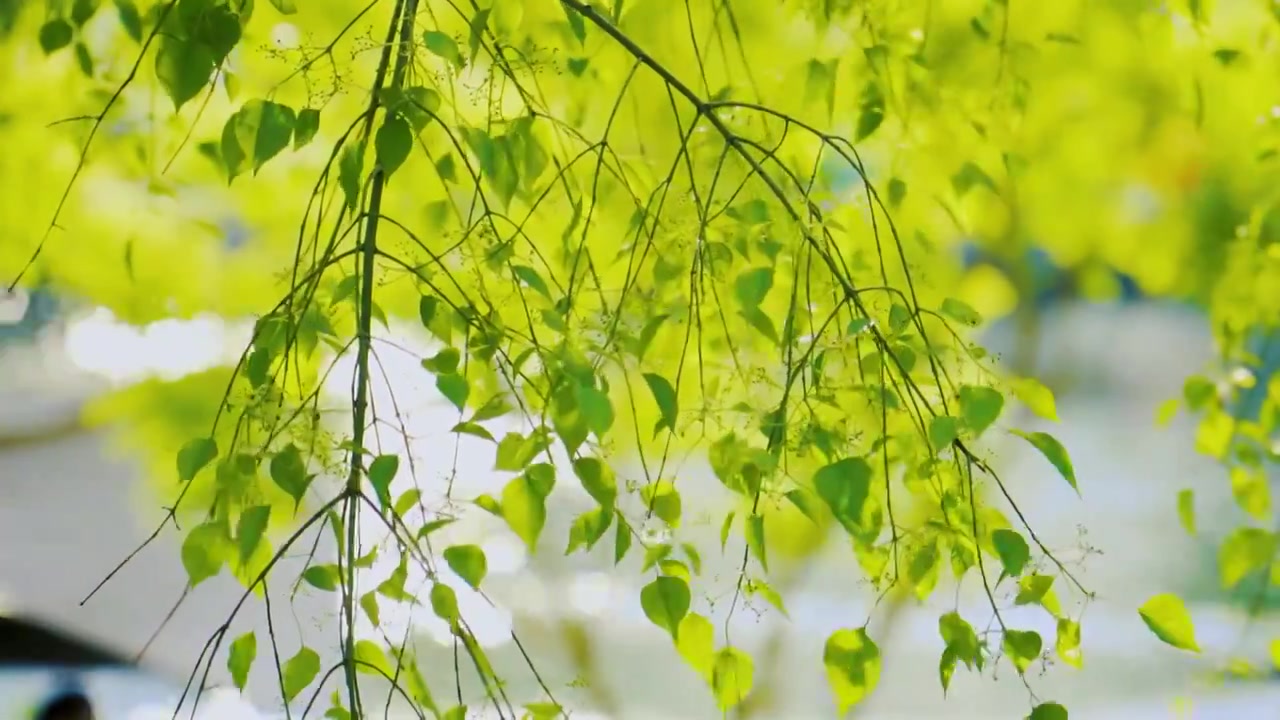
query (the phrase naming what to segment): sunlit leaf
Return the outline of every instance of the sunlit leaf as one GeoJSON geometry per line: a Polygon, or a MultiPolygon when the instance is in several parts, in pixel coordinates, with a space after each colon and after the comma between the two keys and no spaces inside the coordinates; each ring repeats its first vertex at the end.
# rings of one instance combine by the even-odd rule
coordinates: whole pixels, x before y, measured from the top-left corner
{"type": "Polygon", "coordinates": [[[674,640],[678,640],[678,633],[681,622],[688,612],[691,601],[691,595],[687,583],[679,578],[668,576],[660,576],[642,589],[640,597],[642,608],[646,616],[651,622],[669,632],[674,640]]]}
{"type": "Polygon", "coordinates": [[[835,697],[838,715],[844,716],[850,708],[866,699],[875,689],[880,678],[881,658],[878,647],[867,634],[865,628],[838,630],[827,639],[824,649],[823,660],[829,684],[835,697]]]}
{"type": "Polygon", "coordinates": [[[256,656],[256,638],[253,632],[249,632],[235,639],[230,645],[227,663],[227,667],[232,677],[233,683],[237,689],[243,690],[248,677],[249,670],[256,656]]]}
{"type": "Polygon", "coordinates": [[[1041,432],[1034,432],[1030,433],[1014,429],[1012,433],[1024,439],[1035,447],[1045,458],[1049,460],[1067,482],[1079,493],[1079,489],[1071,460],[1064,446],[1055,438],[1047,433],[1041,432]]]}
{"type": "Polygon", "coordinates": [[[1196,641],[1194,626],[1183,602],[1178,596],[1170,593],[1156,595],[1148,599],[1139,610],[1140,616],[1152,632],[1162,641],[1176,648],[1198,653],[1200,649],[1196,641]]]}
{"type": "Polygon", "coordinates": [[[473,545],[455,545],[445,549],[443,555],[446,562],[455,573],[471,586],[478,589],[480,584],[487,572],[487,562],[484,552],[480,547],[473,545]]]}
{"type": "Polygon", "coordinates": [[[726,647],[715,656],[712,674],[712,687],[719,707],[724,711],[741,703],[751,691],[753,684],[753,663],[751,657],[742,651],[732,647],[726,647]]]}
{"type": "Polygon", "coordinates": [[[314,650],[304,646],[293,657],[286,661],[281,670],[283,690],[286,701],[291,701],[310,685],[320,671],[320,657],[314,650]]]}

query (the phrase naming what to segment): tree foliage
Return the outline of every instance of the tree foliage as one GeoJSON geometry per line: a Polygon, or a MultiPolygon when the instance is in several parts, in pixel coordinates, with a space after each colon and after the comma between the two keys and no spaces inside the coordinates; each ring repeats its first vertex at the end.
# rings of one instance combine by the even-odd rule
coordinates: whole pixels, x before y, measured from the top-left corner
{"type": "MultiPolygon", "coordinates": [[[[433,549],[430,536],[466,505],[494,514],[531,550],[574,553],[611,543],[615,564],[638,554],[645,579],[635,602],[725,709],[750,701],[755,661],[708,620],[697,553],[741,553],[734,595],[758,595],[785,615],[785,597],[771,585],[770,559],[797,529],[778,520],[785,512],[845,534],[858,567],[877,588],[929,597],[946,573],[984,587],[989,617],[940,616],[940,681],[1007,661],[1022,677],[1046,654],[1078,666],[1085,589],[1041,541],[981,448],[995,432],[1022,437],[1088,502],[1088,478],[1077,478],[1067,449],[1046,430],[1018,430],[1014,409],[1057,421],[1054,397],[1029,368],[1003,366],[970,340],[971,328],[1008,313],[1032,286],[1015,259],[1032,243],[1047,250],[1094,297],[1111,291],[1103,267],[1127,272],[1148,292],[1207,304],[1222,347],[1224,379],[1190,378],[1181,403],[1202,416],[1197,446],[1230,465],[1234,495],[1259,523],[1273,515],[1259,469],[1272,458],[1280,388],[1274,378],[1248,417],[1234,411],[1280,306],[1280,227],[1275,210],[1274,3],[1056,2],[1032,9],[1002,0],[939,2],[659,2],[370,0],[307,4],[286,0],[52,1],[4,11],[6,92],[0,100],[1,172],[31,189],[0,195],[1,268],[23,282],[45,281],[138,323],[202,313],[255,318],[251,341],[234,367],[126,389],[109,408],[138,422],[177,498],[167,521],[190,515],[181,552],[193,586],[229,567],[253,593],[306,532],[328,527],[342,553],[337,564],[311,564],[296,581],[343,596],[342,668],[323,669],[315,649],[275,649],[283,700],[333,694],[328,717],[365,717],[356,674],[387,676],[421,712],[451,718],[481,698],[447,697],[398,642],[356,638],[358,612],[378,626],[380,606],[424,602],[451,629],[501,716],[552,717],[565,711],[556,697],[508,698],[439,568],[442,562],[471,589],[484,590],[487,558],[475,544],[433,549]],[[370,401],[382,353],[398,352],[374,333],[394,319],[418,322],[437,345],[420,370],[458,417],[452,433],[489,442],[504,490],[426,509],[419,489],[392,497],[392,479],[423,471],[380,445],[399,413],[370,401]],[[683,542],[681,455],[704,453],[717,480],[738,499],[722,518],[719,548],[683,542]],[[355,532],[362,514],[381,519],[401,568],[389,578],[367,577],[372,554],[355,532]],[[563,484],[578,485],[594,503],[561,538],[544,536],[548,505],[563,484]],[[320,387],[343,358],[355,367],[349,410],[338,418],[320,406],[320,387]],[[1056,639],[1005,623],[1006,593],[1055,617],[1056,639]],[[1006,262],[960,273],[947,258],[949,245],[972,240],[1006,262]],[[437,580],[417,599],[403,586],[409,565],[437,580]],[[228,243],[240,224],[251,239],[228,243]]],[[[841,714],[875,692],[882,656],[867,625],[853,621],[828,637],[820,663],[841,714]]],[[[1275,530],[1243,526],[1222,544],[1224,584],[1261,571],[1278,583],[1275,530]]],[[[1157,637],[1179,648],[1198,648],[1182,601],[1157,593],[1140,612],[1157,637]]],[[[265,652],[252,634],[231,640],[222,628],[211,642],[239,685],[265,652]]],[[[1067,717],[1062,704],[1032,700],[1031,718],[1067,717]]],[[[1176,513],[1194,531],[1194,496],[1180,494],[1176,513]]]]}

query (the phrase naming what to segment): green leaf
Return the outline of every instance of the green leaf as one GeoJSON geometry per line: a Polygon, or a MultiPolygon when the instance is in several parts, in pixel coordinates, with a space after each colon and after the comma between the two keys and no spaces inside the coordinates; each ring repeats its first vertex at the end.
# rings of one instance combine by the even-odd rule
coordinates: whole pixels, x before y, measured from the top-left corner
{"type": "Polygon", "coordinates": [[[320,657],[314,650],[304,646],[291,658],[284,665],[282,669],[282,684],[286,701],[291,701],[301,693],[314,680],[320,669],[320,657]]]}
{"type": "Polygon", "coordinates": [[[816,524],[819,523],[818,507],[815,503],[809,492],[803,489],[797,488],[786,492],[785,497],[809,519],[816,524]]]}
{"type": "Polygon", "coordinates": [[[460,621],[461,616],[457,602],[456,594],[452,588],[442,583],[436,582],[432,587],[430,594],[430,602],[434,613],[440,618],[453,625],[460,621]]]}
{"type": "Polygon", "coordinates": [[[180,552],[182,563],[188,575],[190,584],[194,587],[203,581],[218,574],[224,561],[224,544],[226,538],[223,526],[215,522],[207,522],[192,529],[184,540],[180,552]]]}
{"type": "Polygon", "coordinates": [[[1005,653],[1020,674],[1023,674],[1033,661],[1039,658],[1043,645],[1042,639],[1039,634],[1033,631],[1022,631],[1011,629],[1007,629],[1004,634],[1002,644],[1005,653]]]}
{"type": "Polygon", "coordinates": [[[589,385],[579,384],[576,388],[576,397],[579,410],[586,422],[588,428],[600,438],[611,428],[614,421],[614,411],[608,395],[604,392],[589,385]]]}
{"type": "Polygon", "coordinates": [[[1144,603],[1139,610],[1140,616],[1152,632],[1163,642],[1176,648],[1198,653],[1200,649],[1196,641],[1194,627],[1190,616],[1183,602],[1178,596],[1171,593],[1154,595],[1144,603]]]}
{"type": "Polygon", "coordinates": [[[664,428],[674,433],[676,428],[676,421],[678,414],[678,399],[674,388],[666,378],[654,373],[645,373],[643,376],[660,411],[661,418],[654,430],[655,435],[664,428]]]}
{"type": "Polygon", "coordinates": [[[860,529],[865,508],[869,496],[872,471],[866,461],[860,458],[845,458],[820,469],[813,475],[813,484],[818,495],[824,500],[835,516],[848,530],[860,529]]]}
{"type": "Polygon", "coordinates": [[[1082,667],[1082,656],[1080,648],[1080,626],[1076,621],[1066,618],[1059,618],[1057,622],[1057,628],[1056,651],[1059,657],[1067,664],[1077,668],[1082,667]]]}
{"type": "Polygon", "coordinates": [[[249,671],[256,656],[256,638],[254,632],[249,632],[235,639],[230,645],[227,666],[234,684],[237,689],[242,691],[247,681],[249,671]]]}
{"type": "Polygon", "coordinates": [[[462,434],[467,434],[467,436],[476,437],[491,442],[498,442],[498,438],[493,437],[493,433],[490,433],[489,430],[482,425],[474,423],[459,423],[451,428],[448,432],[462,434]]]}
{"type": "Polygon", "coordinates": [[[781,612],[784,617],[790,617],[780,594],[773,588],[765,582],[761,580],[751,580],[749,591],[752,594],[757,594],[764,598],[768,603],[781,612]]]}
{"type": "Polygon", "coordinates": [[[464,410],[470,391],[470,387],[466,378],[458,373],[437,375],[436,386],[439,392],[455,406],[460,412],[464,410]]]}
{"type": "Polygon", "coordinates": [[[646,508],[669,525],[676,528],[679,524],[682,512],[682,498],[670,480],[659,480],[644,486],[641,490],[641,498],[646,508]]]}
{"type": "Polygon", "coordinates": [[[742,272],[735,280],[735,296],[744,309],[756,309],[763,301],[773,286],[774,270],[769,267],[760,267],[742,272]]]}
{"type": "Polygon", "coordinates": [[[402,602],[414,602],[415,598],[404,590],[404,586],[407,579],[407,555],[402,555],[400,562],[390,576],[377,586],[376,591],[392,600],[402,602]]]}
{"type": "Polygon", "coordinates": [[[478,589],[487,572],[487,560],[483,551],[479,546],[469,545],[457,545],[446,548],[443,553],[445,561],[455,573],[472,587],[478,589]]]}
{"type": "Polygon", "coordinates": [[[411,511],[414,506],[418,503],[421,497],[421,492],[416,488],[410,488],[399,497],[394,504],[393,511],[398,515],[402,516],[411,511]]]}
{"type": "Polygon", "coordinates": [[[1004,404],[1004,398],[1002,394],[993,388],[980,386],[962,386],[959,392],[959,399],[961,410],[965,423],[974,435],[979,435],[999,418],[1004,404]]]}
{"type": "Polygon", "coordinates": [[[212,438],[197,438],[186,443],[179,451],[177,457],[177,468],[180,481],[185,483],[190,481],[206,466],[218,456],[218,445],[212,438]]]}
{"type": "Polygon", "coordinates": [[[1275,554],[1275,537],[1270,533],[1261,529],[1248,527],[1239,527],[1226,537],[1219,548],[1218,561],[1222,584],[1225,589],[1232,589],[1249,575],[1269,567],[1275,554]]]}
{"type": "Polygon", "coordinates": [[[1055,438],[1047,433],[1041,432],[1027,433],[1023,431],[1014,429],[1011,432],[1032,444],[1045,458],[1049,460],[1062,476],[1079,494],[1079,490],[1071,460],[1064,446],[1055,438]]]}
{"type": "Polygon", "coordinates": [[[874,133],[882,123],[885,113],[885,98],[877,82],[873,79],[864,86],[860,103],[858,123],[853,142],[860,142],[874,133]]]}
{"type": "Polygon", "coordinates": [[[869,327],[871,323],[868,317],[857,317],[851,320],[846,329],[846,334],[851,337],[857,335],[869,327]]]}
{"type": "Polygon", "coordinates": [[[690,612],[681,620],[676,637],[676,648],[681,657],[708,682],[712,680],[715,660],[714,643],[714,628],[707,618],[697,613],[690,612]]]}
{"type": "Polygon", "coordinates": [[[377,160],[383,169],[385,176],[389,177],[404,164],[411,152],[413,145],[413,135],[409,125],[403,118],[395,115],[388,115],[375,135],[375,152],[377,160]]]}
{"type": "Polygon", "coordinates": [[[246,508],[241,514],[238,520],[236,533],[240,562],[246,563],[257,548],[268,525],[271,508],[268,504],[246,508]]]}
{"type": "Polygon", "coordinates": [[[140,14],[136,5],[132,0],[115,0],[114,4],[118,13],[120,23],[130,38],[139,43],[142,41],[142,23],[140,14]]]}
{"type": "Polygon", "coordinates": [[[394,678],[394,671],[387,659],[385,654],[379,645],[369,640],[360,640],[355,643],[353,655],[356,665],[356,670],[367,674],[389,678],[394,678]]]}
{"type": "Polygon", "coordinates": [[[592,498],[604,508],[613,508],[617,493],[617,484],[615,475],[612,469],[598,458],[590,457],[583,457],[574,461],[573,465],[575,473],[579,479],[582,486],[592,498]]]}
{"type": "Polygon", "coordinates": [[[616,521],[614,553],[615,565],[621,562],[629,550],[632,544],[631,527],[619,510],[615,511],[616,521]]]}
{"type": "Polygon", "coordinates": [[[1196,535],[1196,530],[1194,499],[1194,491],[1191,489],[1184,489],[1179,491],[1177,498],[1177,506],[1178,516],[1183,527],[1189,535],[1196,535]]]}
{"type": "Polygon", "coordinates": [[[838,630],[829,637],[824,646],[823,661],[829,683],[837,705],[837,715],[842,717],[855,705],[863,701],[877,687],[881,672],[881,656],[877,646],[868,636],[864,628],[838,630]]]}
{"type": "Polygon", "coordinates": [[[541,276],[534,268],[523,265],[515,265],[511,267],[515,276],[531,288],[549,300],[553,299],[548,286],[541,276]]]}
{"type": "Polygon", "coordinates": [[[296,150],[315,139],[316,133],[320,133],[320,111],[313,108],[304,108],[298,111],[298,117],[293,123],[293,149],[296,150]]]}
{"type": "Polygon", "coordinates": [[[643,360],[646,353],[662,324],[668,319],[669,315],[665,314],[660,314],[648,320],[642,329],[637,341],[636,354],[638,360],[643,360]]]}
{"type": "Polygon", "coordinates": [[[1037,416],[1055,422],[1059,420],[1056,410],[1056,402],[1052,391],[1038,381],[1033,378],[1020,378],[1010,381],[1010,388],[1015,396],[1020,401],[1037,416]]]}
{"type": "Polygon", "coordinates": [[[361,596],[359,603],[361,607],[372,624],[377,628],[380,623],[380,613],[376,591],[370,591],[361,596]]]}
{"type": "Polygon", "coordinates": [[[930,444],[935,452],[939,452],[952,444],[958,437],[959,428],[956,418],[949,416],[935,416],[930,422],[928,433],[930,444]]]}
{"type": "Polygon", "coordinates": [[[390,486],[392,481],[398,472],[400,462],[398,456],[385,454],[376,457],[370,464],[367,471],[367,475],[370,485],[374,488],[380,507],[384,510],[391,506],[390,486]]]}
{"type": "Polygon", "coordinates": [[[674,640],[678,640],[678,633],[681,622],[688,612],[691,604],[691,594],[687,583],[678,577],[661,576],[642,588],[640,597],[642,609],[649,620],[659,627],[668,631],[674,640]]]}
{"type": "Polygon", "coordinates": [[[1068,713],[1065,707],[1055,702],[1047,702],[1036,706],[1028,717],[1028,720],[1068,720],[1068,713]]]}
{"type": "Polygon", "coordinates": [[[589,550],[604,536],[612,522],[614,513],[611,508],[602,506],[581,515],[571,524],[569,543],[566,550],[566,556],[580,547],[584,547],[589,550]]]}
{"type": "Polygon", "coordinates": [[[1054,576],[1032,573],[1021,578],[1019,582],[1019,591],[1015,598],[1015,605],[1039,604],[1056,617],[1060,613],[1061,609],[1054,594],[1051,590],[1054,580],[1054,576]]]}
{"type": "Polygon", "coordinates": [[[426,49],[433,54],[448,61],[458,68],[462,68],[465,64],[456,41],[445,33],[433,30],[428,30],[423,33],[423,42],[426,49]]]}
{"type": "Polygon", "coordinates": [[[939,633],[944,641],[946,650],[943,655],[940,671],[944,692],[948,687],[952,671],[957,660],[964,662],[967,668],[981,670],[984,663],[982,646],[973,627],[956,612],[949,612],[939,617],[939,633]]]}
{"type": "Polygon", "coordinates": [[[717,654],[714,661],[712,677],[712,689],[721,710],[725,711],[742,703],[753,687],[753,663],[750,656],[736,648],[726,647],[717,654]]]}
{"type": "Polygon", "coordinates": [[[197,96],[208,84],[215,68],[216,59],[212,51],[202,43],[183,40],[169,36],[162,36],[155,62],[155,73],[163,88],[175,107],[175,111],[180,111],[185,104],[197,96]]]}
{"type": "Polygon", "coordinates": [[[758,514],[752,514],[748,519],[745,530],[746,539],[749,550],[756,556],[765,572],[768,572],[768,568],[765,543],[764,517],[758,514]]]}
{"type": "Polygon", "coordinates": [[[1025,540],[1017,531],[1002,528],[995,530],[992,534],[992,541],[1006,573],[1013,578],[1020,575],[1030,559],[1029,547],[1025,540]]]}
{"type": "Polygon", "coordinates": [[[314,477],[306,472],[306,467],[300,451],[295,445],[289,444],[274,456],[269,465],[269,471],[273,481],[291,497],[297,502],[301,501],[314,477]]]}
{"type": "Polygon", "coordinates": [[[1197,412],[1204,410],[1213,401],[1217,399],[1218,393],[1216,385],[1208,379],[1202,376],[1191,376],[1185,380],[1183,390],[1183,398],[1189,410],[1197,412]]]}
{"type": "Polygon", "coordinates": [[[729,511],[725,516],[721,526],[720,535],[720,545],[723,553],[735,516],[734,511],[729,511]]]}
{"type": "Polygon", "coordinates": [[[545,497],[535,492],[528,478],[522,475],[511,480],[503,490],[501,502],[501,515],[513,532],[524,541],[529,550],[533,551],[546,520],[545,497]]]}
{"type": "Polygon", "coordinates": [[[947,298],[943,302],[940,308],[941,313],[963,324],[970,326],[974,326],[979,325],[982,321],[981,315],[976,310],[966,303],[956,298],[947,298]]]}
{"type": "Polygon", "coordinates": [[[250,167],[255,174],[266,163],[288,147],[296,122],[295,112],[289,107],[274,102],[254,99],[247,102],[227,120],[222,133],[221,142],[222,159],[230,181],[250,167]]]}
{"type": "Polygon", "coordinates": [[[420,527],[416,535],[420,540],[426,538],[432,533],[457,521],[457,518],[451,517],[438,518],[427,523],[420,527]]]}
{"type": "Polygon", "coordinates": [[[277,9],[282,15],[291,15],[297,13],[297,5],[296,0],[270,0],[271,5],[277,9]]]}
{"type": "Polygon", "coordinates": [[[364,161],[364,150],[363,143],[353,143],[344,146],[339,157],[339,185],[343,192],[348,209],[353,210],[358,206],[362,182],[362,176],[364,161]]]}
{"type": "Polygon", "coordinates": [[[55,18],[42,25],[38,35],[40,45],[45,54],[50,54],[71,44],[74,36],[74,30],[71,25],[61,18],[55,18]]]}
{"type": "Polygon", "coordinates": [[[1230,469],[1230,479],[1233,496],[1238,506],[1257,521],[1266,522],[1271,514],[1270,492],[1267,473],[1261,469],[1238,465],[1230,469]]]}
{"type": "Polygon", "coordinates": [[[335,591],[339,587],[341,579],[338,567],[333,564],[312,565],[303,572],[302,577],[308,584],[318,589],[326,591],[335,591]]]}

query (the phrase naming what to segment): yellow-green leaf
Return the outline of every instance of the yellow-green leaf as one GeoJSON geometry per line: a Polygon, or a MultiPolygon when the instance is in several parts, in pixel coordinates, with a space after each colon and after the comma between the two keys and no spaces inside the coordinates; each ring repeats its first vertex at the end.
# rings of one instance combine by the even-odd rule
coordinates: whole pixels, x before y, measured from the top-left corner
{"type": "Polygon", "coordinates": [[[825,643],[823,661],[829,684],[836,700],[838,716],[844,716],[851,707],[864,700],[877,687],[881,670],[881,657],[878,647],[868,636],[864,628],[838,630],[832,634],[825,643]]]}
{"type": "Polygon", "coordinates": [[[284,665],[282,669],[282,682],[285,699],[291,701],[314,680],[320,669],[320,657],[314,650],[304,646],[291,658],[284,665]]]}
{"type": "Polygon", "coordinates": [[[394,677],[394,672],[381,647],[372,641],[368,640],[360,640],[355,643],[353,658],[354,657],[357,672],[390,678],[394,677]]]}
{"type": "Polygon", "coordinates": [[[723,711],[739,705],[751,691],[753,683],[753,663],[751,657],[737,648],[727,647],[716,654],[713,668],[712,687],[719,706],[723,711]]]}
{"type": "Polygon", "coordinates": [[[1016,398],[1037,416],[1055,422],[1059,420],[1056,409],[1056,402],[1052,391],[1034,378],[1020,378],[1010,381],[1010,388],[1016,398]]]}
{"type": "Polygon", "coordinates": [[[244,689],[250,668],[256,656],[256,636],[252,631],[235,639],[230,646],[227,662],[227,667],[232,677],[235,687],[240,690],[244,689]]]}
{"type": "Polygon", "coordinates": [[[1196,524],[1194,502],[1194,491],[1190,489],[1184,489],[1179,491],[1177,498],[1177,506],[1178,514],[1181,524],[1188,534],[1192,535],[1196,535],[1196,524]]]}
{"type": "Polygon", "coordinates": [[[1079,493],[1079,489],[1071,460],[1064,446],[1053,436],[1043,432],[1035,432],[1029,433],[1014,429],[1013,433],[1033,445],[1045,458],[1049,460],[1067,482],[1079,493]]]}
{"type": "Polygon", "coordinates": [[[1007,629],[1004,634],[1002,644],[1005,653],[1020,674],[1024,673],[1033,661],[1039,657],[1043,646],[1042,640],[1039,634],[1034,631],[1023,631],[1011,629],[1007,629]]]}
{"type": "Polygon", "coordinates": [[[687,583],[679,578],[668,576],[660,576],[643,588],[640,596],[642,608],[647,618],[657,626],[666,630],[671,634],[674,640],[678,640],[679,627],[691,604],[691,594],[687,583]]]}
{"type": "Polygon", "coordinates": [[[707,681],[711,683],[714,660],[714,627],[708,619],[700,614],[691,612],[685,615],[679,625],[676,642],[676,648],[681,657],[707,681]]]}
{"type": "Polygon", "coordinates": [[[1183,602],[1178,596],[1171,593],[1165,593],[1152,596],[1139,609],[1140,616],[1152,632],[1162,641],[1176,648],[1198,653],[1200,649],[1196,641],[1194,626],[1191,618],[1183,602]]]}
{"type": "Polygon", "coordinates": [[[445,549],[443,555],[446,562],[455,573],[472,587],[478,589],[487,572],[487,559],[482,549],[474,545],[455,545],[445,549]]]}

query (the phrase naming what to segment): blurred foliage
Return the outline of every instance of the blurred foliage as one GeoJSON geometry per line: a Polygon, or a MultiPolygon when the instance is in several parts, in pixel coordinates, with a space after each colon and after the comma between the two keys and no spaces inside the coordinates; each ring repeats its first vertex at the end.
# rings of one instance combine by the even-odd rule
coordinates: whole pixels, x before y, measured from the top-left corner
{"type": "MultiPolygon", "coordinates": [[[[511,700],[460,612],[456,592],[484,584],[485,555],[469,544],[434,553],[428,537],[464,506],[494,514],[532,549],[540,548],[555,485],[575,483],[596,503],[569,528],[566,554],[612,544],[612,561],[649,575],[636,601],[726,710],[759,693],[754,660],[712,626],[695,553],[742,551],[734,598],[744,592],[785,607],[769,564],[813,551],[803,523],[843,529],[858,564],[876,587],[928,598],[946,575],[981,579],[991,618],[940,617],[942,688],[961,664],[978,673],[1003,658],[1023,675],[1044,653],[1077,665],[1085,590],[1021,520],[983,501],[985,492],[1015,500],[981,455],[983,434],[1008,428],[1012,401],[1056,420],[1052,396],[1024,366],[1001,367],[968,339],[969,328],[1031,306],[1037,279],[1024,254],[1038,248],[1094,299],[1119,294],[1118,271],[1144,293],[1204,304],[1220,344],[1222,365],[1188,381],[1182,404],[1203,416],[1197,447],[1229,464],[1234,493],[1251,518],[1221,545],[1223,585],[1260,573],[1277,583],[1277,535],[1262,469],[1274,459],[1280,389],[1274,378],[1246,416],[1235,413],[1280,308],[1280,215],[1276,209],[1278,12],[1270,0],[1016,4],[1002,0],[685,3],[491,0],[464,7],[436,0],[306,4],[285,0],[51,0],[0,6],[0,178],[0,276],[45,282],[135,323],[206,313],[255,319],[253,340],[236,368],[130,388],[100,407],[103,419],[127,417],[158,474],[175,482],[172,518],[193,516],[181,553],[194,585],[229,565],[251,590],[307,527],[331,527],[343,562],[313,565],[296,581],[343,595],[346,691],[334,693],[329,717],[361,716],[355,672],[397,674],[415,705],[442,718],[476,702],[535,719],[563,712],[551,687],[511,700]],[[417,320],[436,343],[421,372],[459,416],[452,434],[491,442],[495,469],[511,476],[502,493],[424,503],[425,485],[392,497],[391,481],[416,472],[410,459],[380,446],[379,421],[393,428],[392,409],[370,407],[380,348],[371,333],[390,318],[417,320]],[[484,692],[443,700],[396,643],[354,638],[357,611],[379,627],[379,603],[406,603],[409,566],[432,580],[424,598],[470,656],[484,692]],[[680,455],[704,450],[717,480],[737,498],[716,548],[681,544],[680,455]],[[353,528],[370,511],[385,520],[401,569],[358,600],[352,590],[373,561],[353,528]],[[336,356],[355,365],[350,411],[331,421],[319,392],[336,356]],[[1057,618],[1056,642],[1005,624],[1006,593],[1057,618]],[[960,268],[951,249],[974,243],[993,261],[960,268]]],[[[820,659],[841,714],[874,692],[882,659],[865,626],[833,629],[820,659]]],[[[1141,615],[1158,637],[1186,650],[1196,647],[1182,601],[1155,588],[1141,615]]],[[[315,651],[305,647],[279,665],[284,699],[325,688],[315,651]]],[[[1069,451],[1045,432],[1021,435],[1075,487],[1069,451]]],[[[263,642],[216,637],[240,685],[263,642]]],[[[1031,717],[1066,717],[1055,703],[1041,703],[1031,717]]],[[[1185,524],[1195,499],[1179,496],[1185,524]]]]}

